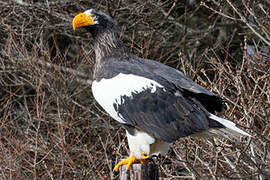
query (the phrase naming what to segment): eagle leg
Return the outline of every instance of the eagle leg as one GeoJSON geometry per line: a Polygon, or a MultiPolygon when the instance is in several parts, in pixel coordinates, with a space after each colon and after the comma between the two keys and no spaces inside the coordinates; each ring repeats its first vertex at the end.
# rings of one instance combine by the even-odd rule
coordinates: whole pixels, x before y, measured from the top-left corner
{"type": "Polygon", "coordinates": [[[120,167],[126,164],[127,164],[127,165],[126,169],[129,170],[132,164],[138,163],[145,164],[148,160],[150,157],[145,155],[143,152],[142,155],[141,159],[136,159],[136,157],[134,155],[129,157],[122,160],[114,167],[114,171],[117,172],[118,172],[120,167]]]}

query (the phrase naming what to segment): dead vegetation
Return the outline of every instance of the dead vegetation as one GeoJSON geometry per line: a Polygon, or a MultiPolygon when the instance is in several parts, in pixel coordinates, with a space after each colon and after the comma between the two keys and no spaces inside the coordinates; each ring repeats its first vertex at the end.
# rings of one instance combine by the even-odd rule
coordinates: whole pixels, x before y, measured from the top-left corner
{"type": "Polygon", "coordinates": [[[238,141],[216,138],[205,139],[185,138],[176,142],[167,156],[159,160],[160,176],[165,179],[270,179],[270,47],[270,15],[269,0],[255,1],[210,0],[206,1],[141,1],[122,0],[112,1],[102,0],[97,3],[84,0],[77,1],[65,0],[40,1],[30,0],[0,0],[1,15],[0,44],[0,179],[107,179],[118,178],[112,173],[112,168],[122,155],[128,155],[127,143],[123,131],[117,123],[113,120],[96,104],[91,94],[91,69],[95,57],[92,48],[91,37],[83,31],[74,34],[71,26],[72,18],[79,12],[92,8],[107,11],[118,20],[120,37],[132,51],[141,57],[155,59],[183,71],[198,83],[218,94],[225,100],[223,116],[235,122],[255,138],[243,138],[238,141]]]}

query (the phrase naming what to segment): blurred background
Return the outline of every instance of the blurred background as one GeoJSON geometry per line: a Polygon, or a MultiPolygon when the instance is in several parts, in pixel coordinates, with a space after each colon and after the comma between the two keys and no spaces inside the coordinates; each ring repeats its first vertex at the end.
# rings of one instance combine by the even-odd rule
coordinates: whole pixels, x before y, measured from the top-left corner
{"type": "Polygon", "coordinates": [[[208,138],[202,139],[191,137],[181,139],[174,144],[167,156],[157,159],[161,179],[270,179],[270,0],[257,1],[251,0],[244,1],[222,0],[149,0],[145,1],[123,0],[102,0],[98,1],[80,0],[0,0],[0,163],[0,179],[117,179],[119,175],[112,172],[113,166],[125,155],[129,154],[124,130],[97,105],[92,96],[91,88],[92,70],[95,59],[92,36],[82,29],[74,33],[72,27],[72,19],[77,14],[91,8],[108,12],[118,23],[118,36],[137,56],[156,60],[182,71],[197,83],[221,96],[224,100],[224,110],[220,115],[236,123],[244,130],[251,134],[253,138],[244,137],[237,140],[231,140],[220,138],[208,138]]]}

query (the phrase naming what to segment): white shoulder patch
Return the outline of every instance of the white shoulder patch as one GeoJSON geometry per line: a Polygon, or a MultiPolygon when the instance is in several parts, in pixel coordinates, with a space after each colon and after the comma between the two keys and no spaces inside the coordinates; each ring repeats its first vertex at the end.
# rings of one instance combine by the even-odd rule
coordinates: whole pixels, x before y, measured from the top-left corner
{"type": "Polygon", "coordinates": [[[123,74],[121,73],[116,76],[110,79],[102,79],[98,82],[94,81],[92,85],[92,92],[96,100],[104,109],[108,113],[116,120],[122,123],[124,122],[121,117],[120,118],[113,106],[114,102],[115,103],[119,104],[124,102],[121,102],[121,96],[127,96],[131,98],[132,98],[132,93],[136,94],[151,88],[151,93],[155,93],[157,88],[157,87],[161,88],[165,91],[166,91],[164,87],[155,81],[150,79],[135,75],[131,74],[123,74]]]}

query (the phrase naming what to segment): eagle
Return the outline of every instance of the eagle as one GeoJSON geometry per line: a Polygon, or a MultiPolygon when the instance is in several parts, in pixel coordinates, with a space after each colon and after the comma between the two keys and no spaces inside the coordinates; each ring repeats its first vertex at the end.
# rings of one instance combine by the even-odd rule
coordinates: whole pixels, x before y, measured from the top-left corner
{"type": "Polygon", "coordinates": [[[123,159],[114,167],[114,171],[118,171],[122,165],[127,165],[126,168],[129,169],[133,163],[145,163],[150,156],[157,155],[165,155],[168,151],[171,144],[178,139],[192,135],[198,136],[211,135],[223,136],[228,137],[233,134],[251,136],[237,127],[233,122],[214,115],[215,112],[221,112],[223,101],[220,97],[197,84],[181,72],[173,68],[153,60],[140,58],[132,53],[119,39],[116,33],[116,22],[107,14],[98,10],[90,9],[76,15],[73,20],[72,24],[74,31],[79,28],[84,28],[88,32],[92,34],[95,54],[96,56],[93,76],[92,91],[94,98],[98,103],[112,118],[120,123],[124,128],[126,132],[130,153],[128,158],[123,159]]]}

